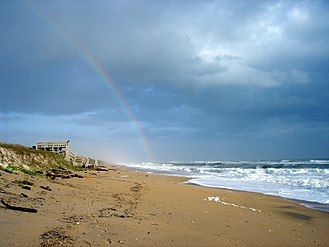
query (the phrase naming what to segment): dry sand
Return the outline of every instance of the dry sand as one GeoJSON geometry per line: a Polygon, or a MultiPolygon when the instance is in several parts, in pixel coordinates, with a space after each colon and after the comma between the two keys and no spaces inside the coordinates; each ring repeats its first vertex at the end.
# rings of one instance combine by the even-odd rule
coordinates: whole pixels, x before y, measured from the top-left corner
{"type": "Polygon", "coordinates": [[[53,180],[42,177],[33,177],[22,174],[10,174],[0,171],[0,197],[11,205],[37,208],[38,213],[18,212],[0,206],[0,246],[162,246],[329,246],[329,214],[309,209],[285,199],[253,193],[241,192],[222,189],[214,189],[182,184],[186,180],[182,178],[145,174],[118,167],[106,172],[89,171],[80,173],[84,178],[58,179],[53,180]],[[31,190],[24,190],[12,181],[26,179],[35,183],[31,190]],[[204,200],[210,196],[219,196],[220,202],[204,200]],[[39,187],[48,185],[51,191],[39,187]],[[22,193],[29,197],[24,197],[22,193]]]}

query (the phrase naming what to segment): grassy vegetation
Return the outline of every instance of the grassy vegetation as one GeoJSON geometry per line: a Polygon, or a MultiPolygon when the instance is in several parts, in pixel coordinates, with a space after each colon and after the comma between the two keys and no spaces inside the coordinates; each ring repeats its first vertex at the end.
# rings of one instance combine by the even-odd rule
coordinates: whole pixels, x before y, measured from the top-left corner
{"type": "Polygon", "coordinates": [[[53,153],[50,153],[46,151],[42,150],[38,150],[32,149],[28,147],[21,145],[16,144],[0,143],[0,147],[2,147],[15,152],[15,154],[20,155],[28,155],[28,156],[32,154],[53,155],[53,153]]]}
{"type": "MultiPolygon", "coordinates": [[[[0,147],[1,147],[13,152],[16,156],[16,160],[13,161],[3,170],[9,173],[13,173],[15,171],[20,171],[26,174],[33,176],[42,174],[42,171],[53,169],[67,169],[73,171],[81,171],[82,169],[81,167],[74,165],[70,162],[66,161],[62,155],[42,150],[37,150],[26,147],[21,145],[13,144],[0,143],[0,147]]],[[[4,158],[2,153],[0,157],[0,162],[4,158]]]]}
{"type": "Polygon", "coordinates": [[[8,173],[12,173],[16,171],[20,171],[28,175],[32,176],[41,175],[42,173],[32,170],[26,169],[22,167],[18,166],[17,166],[10,165],[3,169],[3,170],[8,173]]]}
{"type": "Polygon", "coordinates": [[[10,166],[8,166],[3,170],[8,173],[12,173],[17,170],[17,167],[9,165],[10,166]]]}
{"type": "Polygon", "coordinates": [[[42,173],[39,173],[33,170],[30,170],[22,168],[21,167],[20,171],[26,174],[31,176],[42,175],[42,173]]]}
{"type": "Polygon", "coordinates": [[[74,165],[71,163],[70,163],[65,167],[68,169],[74,171],[81,171],[84,169],[82,167],[75,165],[74,165]]]}

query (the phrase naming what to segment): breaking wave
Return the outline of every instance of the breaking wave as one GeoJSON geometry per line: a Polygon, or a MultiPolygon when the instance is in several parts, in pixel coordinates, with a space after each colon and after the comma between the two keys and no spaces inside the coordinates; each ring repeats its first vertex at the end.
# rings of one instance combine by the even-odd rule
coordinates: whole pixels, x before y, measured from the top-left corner
{"type": "Polygon", "coordinates": [[[227,188],[231,189],[255,192],[285,197],[287,198],[308,201],[329,204],[329,160],[312,160],[291,160],[269,161],[202,161],[180,162],[158,163],[144,163],[136,164],[132,163],[124,165],[141,170],[171,175],[185,176],[190,177],[189,183],[210,187],[227,188]]]}

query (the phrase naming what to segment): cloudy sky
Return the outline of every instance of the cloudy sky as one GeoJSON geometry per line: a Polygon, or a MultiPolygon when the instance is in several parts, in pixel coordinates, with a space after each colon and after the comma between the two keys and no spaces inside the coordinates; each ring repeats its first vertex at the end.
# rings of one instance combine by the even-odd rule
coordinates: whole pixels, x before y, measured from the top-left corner
{"type": "Polygon", "coordinates": [[[160,161],[189,160],[329,158],[329,5],[327,1],[99,1],[0,1],[0,141],[31,145],[37,140],[71,140],[74,151],[110,161],[160,161]]]}

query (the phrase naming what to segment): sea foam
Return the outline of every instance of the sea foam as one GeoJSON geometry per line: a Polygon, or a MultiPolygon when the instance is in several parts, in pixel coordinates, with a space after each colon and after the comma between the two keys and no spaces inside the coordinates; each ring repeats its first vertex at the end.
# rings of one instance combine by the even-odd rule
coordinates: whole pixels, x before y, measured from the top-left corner
{"type": "Polygon", "coordinates": [[[329,202],[329,160],[323,160],[313,159],[311,160],[290,160],[268,161],[200,161],[181,162],[153,163],[125,164],[125,165],[142,170],[171,175],[186,176],[190,178],[189,183],[210,187],[225,188],[246,191],[257,192],[284,197],[292,199],[328,204],[329,202]]]}

